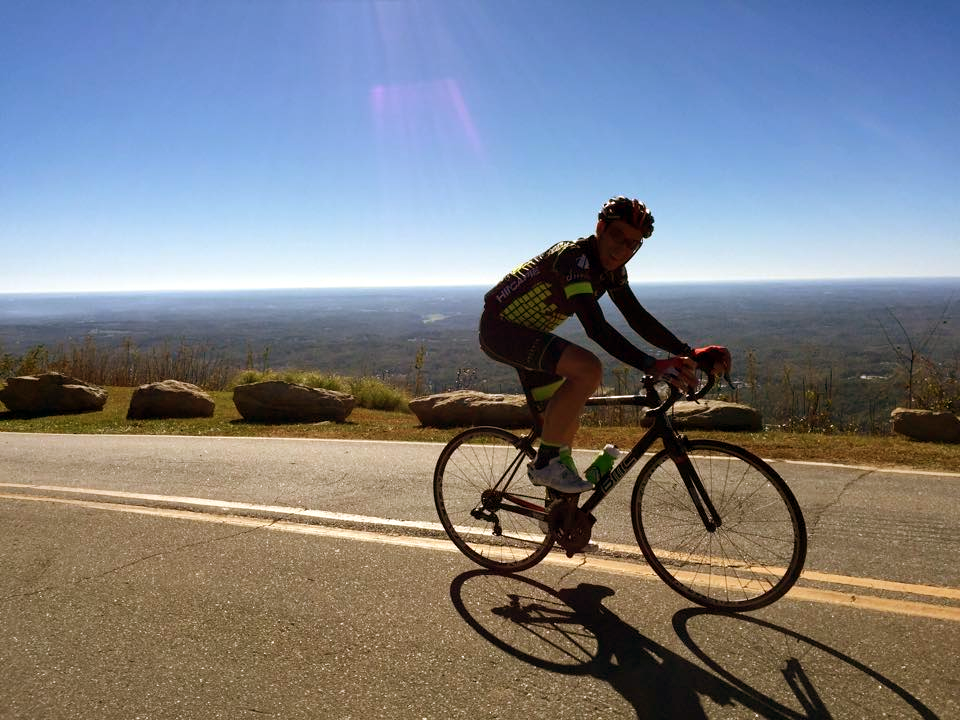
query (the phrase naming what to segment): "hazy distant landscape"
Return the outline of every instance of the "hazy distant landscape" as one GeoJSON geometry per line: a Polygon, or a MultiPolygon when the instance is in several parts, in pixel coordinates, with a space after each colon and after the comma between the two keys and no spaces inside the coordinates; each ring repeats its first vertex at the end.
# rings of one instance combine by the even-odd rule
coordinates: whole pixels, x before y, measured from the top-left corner
{"type": "MultiPolygon", "coordinates": [[[[419,375],[425,392],[465,386],[494,392],[518,389],[513,371],[487,359],[477,347],[476,328],[486,287],[297,290],[189,293],[102,294],[0,294],[0,355],[15,359],[41,345],[50,353],[87,342],[103,348],[134,345],[140,351],[163,344],[200,346],[232,367],[311,368],[334,373],[377,376],[412,388],[418,353],[423,352],[419,375]]],[[[833,417],[843,423],[867,423],[886,416],[904,397],[902,366],[894,347],[913,343],[945,373],[956,372],[960,358],[960,329],[955,321],[960,279],[914,279],[706,284],[650,284],[634,281],[633,288],[645,306],[683,339],[695,345],[711,342],[727,344],[734,354],[734,376],[741,400],[760,406],[766,417],[802,412],[814,401],[821,411],[828,400],[833,417]]],[[[561,327],[560,334],[589,344],[574,319],[561,327]]],[[[615,385],[618,363],[607,357],[606,384],[615,385]]],[[[626,330],[615,309],[605,303],[611,322],[626,330]]]]}

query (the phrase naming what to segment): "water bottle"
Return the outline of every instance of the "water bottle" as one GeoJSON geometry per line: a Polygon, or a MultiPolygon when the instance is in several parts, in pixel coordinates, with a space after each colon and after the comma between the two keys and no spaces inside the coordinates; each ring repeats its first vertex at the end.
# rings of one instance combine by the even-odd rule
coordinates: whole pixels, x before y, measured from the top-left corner
{"type": "Polygon", "coordinates": [[[591,483],[595,485],[610,472],[616,460],[621,455],[620,451],[615,445],[607,444],[602,451],[585,471],[585,478],[591,483]]]}

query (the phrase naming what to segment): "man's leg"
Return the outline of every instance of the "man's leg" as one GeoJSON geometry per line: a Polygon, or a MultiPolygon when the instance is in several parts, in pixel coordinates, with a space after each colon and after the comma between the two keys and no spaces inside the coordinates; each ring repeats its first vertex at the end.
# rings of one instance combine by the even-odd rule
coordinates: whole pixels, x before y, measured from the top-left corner
{"type": "Polygon", "coordinates": [[[569,345],[563,351],[556,364],[556,373],[563,378],[557,388],[556,383],[546,386],[543,390],[556,388],[545,408],[541,440],[536,459],[532,462],[531,479],[535,484],[549,486],[562,492],[576,493],[591,489],[591,485],[581,478],[572,457],[571,447],[578,428],[580,415],[586,401],[598,388],[602,379],[602,368],[598,359],[590,352],[578,346],[569,345]],[[556,467],[550,467],[555,462],[561,463],[556,467]]]}
{"type": "Polygon", "coordinates": [[[569,448],[579,426],[579,416],[586,400],[600,384],[602,373],[600,362],[592,353],[552,334],[506,322],[485,312],[480,323],[480,344],[484,352],[493,359],[513,365],[520,372],[521,383],[533,405],[546,404],[541,431],[541,442],[536,460],[527,467],[532,484],[550,487],[560,492],[577,493],[589,490],[593,486],[578,476],[569,448]]]}
{"type": "Polygon", "coordinates": [[[598,358],[591,352],[576,345],[569,345],[563,352],[557,364],[556,373],[566,379],[548,402],[544,415],[542,438],[544,442],[550,445],[571,447],[579,425],[580,416],[587,399],[595,393],[602,381],[602,366],[598,358]]]}

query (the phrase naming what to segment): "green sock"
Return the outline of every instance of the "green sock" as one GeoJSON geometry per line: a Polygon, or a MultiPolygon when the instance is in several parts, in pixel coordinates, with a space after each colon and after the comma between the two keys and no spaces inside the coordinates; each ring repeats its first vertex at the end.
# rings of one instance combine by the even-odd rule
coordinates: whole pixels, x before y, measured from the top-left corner
{"type": "Polygon", "coordinates": [[[544,467],[555,457],[560,456],[562,446],[542,441],[541,441],[536,458],[534,462],[534,468],[539,469],[544,467]]]}
{"type": "Polygon", "coordinates": [[[579,473],[572,455],[572,449],[568,446],[561,446],[559,453],[560,460],[570,471],[579,476],[579,473]]]}

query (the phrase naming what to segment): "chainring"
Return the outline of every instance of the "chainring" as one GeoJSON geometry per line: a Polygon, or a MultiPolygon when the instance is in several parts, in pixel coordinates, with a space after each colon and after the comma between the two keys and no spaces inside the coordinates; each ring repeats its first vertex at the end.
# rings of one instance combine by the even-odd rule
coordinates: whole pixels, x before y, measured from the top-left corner
{"type": "Polygon", "coordinates": [[[589,543],[592,533],[592,527],[596,520],[593,515],[577,507],[577,496],[573,495],[554,500],[550,504],[548,510],[548,526],[553,530],[556,542],[565,550],[568,557],[572,557],[576,553],[582,551],[589,543]]]}

